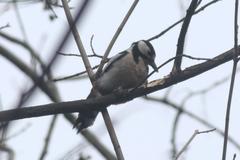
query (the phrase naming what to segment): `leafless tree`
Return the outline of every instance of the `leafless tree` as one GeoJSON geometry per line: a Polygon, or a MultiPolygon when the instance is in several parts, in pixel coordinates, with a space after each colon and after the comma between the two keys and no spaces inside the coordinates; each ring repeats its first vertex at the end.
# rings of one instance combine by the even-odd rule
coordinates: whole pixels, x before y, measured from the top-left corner
{"type": "MultiPolygon", "coordinates": [[[[13,109],[4,107],[0,113],[1,128],[0,157],[12,160],[12,159],[17,158],[14,154],[14,149],[8,145],[8,140],[16,136],[20,136],[27,129],[23,129],[14,135],[8,131],[15,126],[14,120],[21,120],[27,118],[46,116],[52,116],[45,138],[43,141],[43,147],[39,146],[40,154],[38,159],[42,160],[46,158],[56,125],[60,113],[66,121],[72,125],[76,122],[75,112],[97,110],[102,113],[103,119],[111,140],[115,153],[112,152],[110,147],[104,144],[97,136],[98,132],[91,131],[87,129],[78,134],[85,138],[87,142],[82,142],[71,149],[67,149],[62,159],[91,159],[91,155],[85,152],[84,148],[89,145],[93,146],[105,159],[113,160],[115,159],[124,160],[124,146],[120,146],[112,120],[108,112],[108,108],[114,104],[118,104],[114,107],[120,107],[119,102],[127,102],[139,97],[143,97],[145,103],[152,102],[157,105],[166,106],[170,109],[174,109],[176,113],[173,119],[171,135],[171,154],[170,159],[179,159],[187,150],[196,136],[205,133],[219,135],[223,140],[222,160],[226,160],[228,142],[232,144],[239,152],[240,144],[235,138],[229,135],[229,131],[231,103],[233,99],[234,80],[238,70],[237,65],[239,60],[238,31],[238,0],[235,1],[234,19],[233,31],[234,35],[234,43],[232,49],[226,51],[222,53],[215,53],[215,57],[196,57],[189,54],[185,54],[184,48],[186,45],[186,36],[194,16],[217,4],[221,0],[213,0],[205,4],[200,0],[193,0],[189,3],[183,18],[174,23],[162,31],[146,39],[149,41],[156,41],[177,26],[182,25],[179,33],[175,56],[169,58],[164,62],[159,62],[158,70],[169,64],[174,63],[170,71],[165,75],[148,82],[146,86],[139,85],[139,87],[117,93],[112,93],[104,96],[100,95],[93,99],[80,99],[73,101],[65,101],[60,97],[61,93],[57,84],[58,82],[63,81],[89,79],[94,90],[98,92],[94,82],[102,71],[105,64],[109,59],[109,55],[117,39],[139,2],[139,0],[134,0],[112,38],[104,54],[100,54],[95,51],[92,36],[90,44],[92,53],[88,54],[82,40],[82,37],[77,26],[82,26],[87,12],[91,12],[94,8],[89,7],[94,1],[85,0],[75,6],[69,7],[71,1],[63,0],[27,1],[10,0],[3,3],[3,8],[9,8],[15,12],[23,40],[4,31],[12,25],[7,23],[0,26],[0,36],[4,43],[0,45],[0,52],[1,58],[5,58],[9,63],[15,66],[32,81],[32,85],[25,88],[17,98],[14,98],[15,104],[13,109]],[[59,37],[60,41],[52,46],[55,46],[48,61],[44,60],[38,52],[31,44],[31,38],[27,34],[19,7],[23,2],[25,6],[37,3],[44,4],[44,11],[49,13],[50,21],[58,21],[58,16],[55,12],[56,8],[63,11],[66,17],[68,24],[68,28],[59,37]],[[226,84],[230,79],[230,86],[224,127],[218,126],[195,113],[186,107],[188,102],[192,100],[196,97],[201,97],[205,96],[219,86],[226,84]],[[179,83],[180,85],[194,77],[198,77],[203,73],[212,70],[229,61],[233,61],[232,74],[230,75],[224,74],[225,77],[197,91],[180,91],[185,94],[180,103],[175,101],[171,96],[175,89],[174,85],[179,83]],[[186,116],[208,128],[203,131],[197,128],[189,139],[180,147],[178,147],[177,140],[177,132],[180,125],[180,118],[186,116]],[[59,65],[58,61],[60,58],[66,58],[70,57],[82,60],[85,69],[80,72],[59,77],[55,76],[53,66],[59,65]],[[33,99],[37,88],[52,101],[48,104],[35,105],[29,106],[29,101],[33,99]],[[79,54],[67,53],[62,52],[63,48],[66,47],[70,35],[73,35],[79,54]],[[15,47],[26,50],[31,58],[31,63],[28,63],[20,57],[16,50],[12,50],[5,42],[15,47]],[[184,69],[181,62],[186,58],[197,63],[184,69]],[[100,64],[93,67],[89,58],[100,58],[100,64]],[[165,94],[154,96],[148,94],[166,89],[165,94]],[[75,14],[71,13],[74,9],[75,14]]],[[[158,73],[151,72],[147,78],[157,75],[159,77],[158,73]]],[[[2,78],[6,78],[3,72],[1,68],[2,78]]],[[[236,154],[234,154],[232,159],[236,159],[236,154]]],[[[188,41],[192,38],[188,36],[188,41]]]]}

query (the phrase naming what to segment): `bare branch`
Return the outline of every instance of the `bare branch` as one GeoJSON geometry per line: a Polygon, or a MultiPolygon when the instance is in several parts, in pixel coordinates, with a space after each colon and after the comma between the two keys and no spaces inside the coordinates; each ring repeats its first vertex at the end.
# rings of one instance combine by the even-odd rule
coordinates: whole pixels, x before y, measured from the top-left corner
{"type": "Polygon", "coordinates": [[[198,3],[198,0],[192,0],[192,1],[187,11],[187,13],[182,26],[179,36],[177,46],[176,56],[179,56],[175,59],[174,64],[172,70],[173,74],[174,73],[181,71],[181,67],[182,57],[181,55],[183,54],[184,45],[185,41],[185,37],[187,33],[188,28],[192,17],[194,13],[198,3]]]}
{"type": "MultiPolygon", "coordinates": [[[[64,53],[59,51],[58,54],[63,56],[76,57],[82,57],[82,56],[78,54],[64,53]]],[[[102,58],[104,57],[97,54],[94,53],[94,54],[87,55],[87,57],[93,57],[102,58]]]]}
{"type": "MultiPolygon", "coordinates": [[[[154,36],[148,39],[148,41],[151,41],[156,39],[162,36],[173,28],[179,24],[184,21],[185,17],[181,19],[174,23],[170,26],[157,35],[154,36]]],[[[206,4],[194,12],[194,16],[195,15],[202,11],[213,4],[222,0],[214,0],[206,4]]]]}
{"type": "Polygon", "coordinates": [[[2,30],[11,26],[7,23],[6,25],[2,26],[0,26],[0,30],[2,30]]]}
{"type": "MultiPolygon", "coordinates": [[[[0,44],[0,55],[1,55],[7,59],[11,62],[16,66],[31,79],[34,83],[37,83],[38,81],[38,75],[22,61],[18,58],[12,53],[8,50],[2,46],[0,44]]],[[[54,94],[50,94],[50,93],[54,93],[51,91],[53,91],[51,87],[51,85],[47,85],[46,83],[42,82],[37,84],[39,85],[40,89],[41,88],[43,92],[49,93],[49,96],[53,101],[56,101],[55,96],[54,94]]]]}
{"type": "MultiPolygon", "coordinates": [[[[96,77],[95,77],[89,61],[86,53],[81,40],[80,37],[80,36],[74,23],[73,22],[69,7],[68,8],[68,4],[66,0],[62,0],[63,7],[70,26],[71,26],[72,32],[79,50],[81,54],[84,64],[85,67],[91,82],[93,87],[97,92],[97,89],[94,82],[96,77]]],[[[118,160],[124,160],[122,152],[116,135],[113,127],[112,126],[111,120],[108,113],[107,108],[103,109],[102,114],[104,118],[105,123],[108,129],[111,140],[114,146],[114,147],[118,160]],[[116,145],[118,146],[115,146],[116,145]]],[[[104,63],[100,64],[99,68],[98,69],[104,64],[106,59],[104,57],[104,63]]],[[[108,53],[107,55],[103,55],[107,57],[108,53]]],[[[99,93],[98,91],[97,93],[99,93]]]]}
{"type": "MultiPolygon", "coordinates": [[[[182,55],[176,56],[171,58],[167,60],[159,66],[157,68],[159,69],[163,67],[169,63],[174,60],[178,57],[184,57],[194,60],[207,60],[212,61],[212,59],[207,58],[203,58],[195,57],[184,54],[182,55]]],[[[139,83],[140,84],[136,86],[138,87],[133,88],[132,91],[133,91],[139,87],[143,85],[141,84],[144,84],[148,78],[152,76],[155,72],[156,71],[152,71],[143,81],[139,83]]]]}
{"type": "Polygon", "coordinates": [[[45,136],[45,141],[43,149],[40,156],[39,160],[41,160],[45,159],[45,157],[48,151],[48,149],[50,142],[53,131],[54,128],[56,123],[57,117],[57,115],[54,115],[51,121],[46,137],[45,136]]]}
{"type": "Polygon", "coordinates": [[[236,158],[236,152],[233,156],[233,160],[237,159],[236,158]]]}
{"type": "Polygon", "coordinates": [[[195,130],[194,134],[193,134],[187,142],[179,152],[176,156],[175,160],[177,160],[180,156],[187,148],[196,136],[200,134],[207,133],[215,131],[215,129],[210,129],[212,130],[201,131],[195,130]]]}
{"type": "MultiPolygon", "coordinates": [[[[104,144],[102,144],[94,134],[87,129],[83,130],[85,131],[80,132],[81,135],[85,137],[87,141],[93,145],[99,152],[100,153],[104,156],[105,159],[110,160],[116,160],[116,157],[106,148],[104,144]]],[[[64,114],[64,116],[71,124],[71,125],[75,124],[76,120],[76,118],[71,114],[64,114]]]]}
{"type": "MultiPolygon", "coordinates": [[[[192,97],[197,95],[204,94],[208,92],[222,84],[226,82],[230,79],[230,75],[227,76],[215,82],[207,87],[205,87],[205,88],[194,92],[190,91],[183,99],[181,103],[183,105],[185,104],[187,100],[188,100],[192,97]]],[[[240,68],[239,69],[238,67],[236,72],[239,72],[240,68]]]]}
{"type": "Polygon", "coordinates": [[[105,123],[109,123],[105,125],[108,126],[107,129],[112,141],[114,148],[114,149],[116,152],[118,160],[124,160],[124,157],[122,152],[121,147],[117,139],[117,137],[115,133],[113,125],[112,125],[110,117],[108,112],[107,111],[106,107],[105,109],[101,110],[101,112],[102,112],[105,123]],[[115,134],[112,134],[113,133],[115,134]]]}
{"type": "Polygon", "coordinates": [[[8,159],[10,160],[14,160],[14,151],[10,148],[6,146],[1,144],[0,146],[0,150],[3,151],[7,152],[8,154],[8,159]]]}
{"type": "Polygon", "coordinates": [[[28,128],[32,125],[28,124],[22,128],[11,135],[9,135],[6,137],[0,140],[3,141],[7,141],[11,139],[20,135],[28,129],[30,129],[28,128]]]}
{"type": "MultiPolygon", "coordinates": [[[[13,54],[2,46],[0,46],[0,55],[1,55],[11,62],[25,74],[34,82],[38,80],[38,75],[32,71],[32,70],[13,54]]],[[[85,134],[84,136],[94,147],[98,149],[101,154],[107,159],[112,160],[116,159],[106,147],[97,140],[99,139],[95,138],[94,141],[92,138],[95,136],[93,134],[89,132],[89,134],[85,134]],[[91,134],[91,136],[88,135],[91,134]]],[[[35,83],[40,89],[50,97],[54,102],[58,102],[59,101],[58,97],[55,93],[55,90],[52,89],[53,85],[54,84],[49,85],[45,82],[41,83],[35,83]]],[[[70,121],[72,125],[75,123],[75,118],[72,122],[71,116],[72,118],[72,115],[66,114],[65,116],[68,121],[70,121]]],[[[60,46],[64,44],[64,41],[63,41],[60,46]]],[[[79,14],[82,12],[79,12],[77,17],[79,17],[79,14]]],[[[83,135],[82,132],[81,135],[83,135]]]]}
{"type": "Polygon", "coordinates": [[[238,55],[238,21],[238,0],[235,0],[235,4],[234,21],[234,54],[233,63],[232,74],[231,79],[229,92],[227,106],[226,114],[225,119],[225,130],[223,146],[222,159],[222,160],[226,160],[227,148],[228,140],[229,124],[230,118],[231,104],[233,92],[234,85],[236,73],[237,66],[238,60],[237,61],[238,55]]]}
{"type": "Polygon", "coordinates": [[[114,44],[122,30],[126,23],[128,19],[132,13],[137,4],[138,4],[139,0],[135,0],[132,5],[131,7],[124,18],[122,22],[115,33],[105,52],[102,60],[96,74],[96,77],[98,77],[102,71],[103,67],[106,62],[108,56],[114,44]]]}
{"type": "Polygon", "coordinates": [[[41,107],[26,108],[14,111],[9,110],[10,112],[6,111],[0,112],[0,121],[6,121],[19,119],[23,118],[41,116],[61,113],[65,113],[78,112],[82,110],[100,110],[102,106],[124,102],[131,100],[137,97],[141,96],[163,89],[175,84],[191,78],[211,69],[216,67],[228,61],[233,59],[235,54],[233,49],[232,49],[214,58],[210,61],[207,61],[190,67],[177,74],[171,75],[171,74],[166,76],[162,79],[155,80],[149,83],[146,88],[142,87],[130,92],[116,95],[117,94],[111,94],[96,98],[92,99],[75,101],[69,102],[65,102],[47,105],[44,108],[44,104],[41,109],[41,107]],[[18,113],[18,115],[13,116],[12,113],[18,113]]]}
{"type": "MultiPolygon", "coordinates": [[[[189,117],[210,128],[215,128],[216,130],[216,134],[217,132],[220,136],[224,136],[224,131],[221,130],[221,129],[214,125],[209,122],[203,118],[202,118],[195,114],[181,107],[181,106],[169,101],[170,100],[164,99],[163,99],[152,97],[147,96],[145,99],[148,100],[150,100],[154,102],[159,102],[171,107],[174,109],[175,109],[179,112],[180,112],[189,117]]],[[[240,146],[237,142],[233,137],[229,136],[228,139],[230,143],[231,141],[232,145],[233,145],[239,150],[240,150],[240,146]]]]}
{"type": "Polygon", "coordinates": [[[26,32],[22,19],[18,8],[18,3],[17,5],[16,0],[13,1],[16,3],[13,3],[14,9],[17,19],[21,32],[25,42],[28,43],[28,40],[26,32]]]}
{"type": "MultiPolygon", "coordinates": [[[[86,73],[88,71],[84,71],[71,75],[63,77],[55,78],[52,80],[55,82],[64,81],[62,80],[67,80],[71,79],[76,78],[86,73]]],[[[91,69],[95,69],[98,68],[99,65],[95,66],[91,69]]]]}
{"type": "Polygon", "coordinates": [[[35,58],[40,64],[42,68],[42,69],[46,68],[45,64],[44,63],[37,53],[34,50],[29,44],[24,41],[21,40],[2,32],[0,32],[0,36],[3,38],[4,38],[9,41],[14,43],[26,49],[26,51],[27,49],[33,58],[34,56],[34,60],[35,58]]]}
{"type": "MultiPolygon", "coordinates": [[[[57,51],[62,49],[64,47],[65,43],[67,40],[71,31],[71,29],[68,29],[63,36],[63,37],[61,41],[56,47],[48,63],[48,64],[41,75],[29,90],[23,94],[22,93],[21,100],[18,105],[18,107],[20,107],[29,100],[29,99],[33,94],[38,85],[38,84],[43,83],[45,75],[47,75],[49,72],[51,68],[56,60],[58,56],[57,51]]],[[[85,10],[86,6],[87,6],[89,1],[85,0],[79,6],[78,13],[77,11],[76,18],[74,20],[74,25],[76,22],[85,10]]]]}
{"type": "MultiPolygon", "coordinates": [[[[90,45],[91,49],[93,53],[93,55],[97,55],[94,49],[93,45],[93,41],[94,35],[91,36],[90,45]]],[[[104,56],[100,57],[103,58],[103,57],[104,56]]]]}

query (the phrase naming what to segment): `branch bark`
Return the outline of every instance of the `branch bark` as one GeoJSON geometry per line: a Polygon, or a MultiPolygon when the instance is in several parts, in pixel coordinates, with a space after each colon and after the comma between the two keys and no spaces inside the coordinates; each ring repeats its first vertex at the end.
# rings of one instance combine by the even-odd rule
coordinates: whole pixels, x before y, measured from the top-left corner
{"type": "Polygon", "coordinates": [[[238,61],[238,26],[238,0],[235,0],[235,4],[234,19],[234,53],[233,64],[231,80],[230,85],[228,99],[226,112],[225,121],[225,127],[224,140],[223,145],[222,160],[226,160],[227,151],[228,139],[229,126],[230,118],[231,105],[233,93],[235,79],[237,67],[238,61]]]}
{"type": "MultiPolygon", "coordinates": [[[[0,112],[0,122],[26,118],[43,116],[62,113],[69,113],[82,111],[87,110],[101,110],[103,106],[110,106],[108,105],[129,101],[135,98],[166,88],[174,84],[176,84],[196,76],[218,66],[228,61],[232,60],[235,56],[234,49],[232,49],[221,54],[217,56],[211,60],[195,65],[185,69],[181,72],[174,74],[168,75],[161,79],[155,80],[149,83],[146,88],[141,87],[127,93],[121,93],[117,95],[115,94],[111,94],[104,96],[86,100],[81,100],[65,102],[55,103],[49,104],[30,107],[18,109],[9,110],[0,112]]],[[[238,45],[238,51],[240,48],[238,45]]]]}
{"type": "Polygon", "coordinates": [[[185,39],[190,22],[193,15],[197,6],[198,2],[198,0],[192,0],[192,1],[187,11],[187,13],[182,26],[179,36],[177,46],[176,57],[177,57],[174,62],[174,65],[172,70],[173,74],[174,72],[178,72],[181,71],[181,66],[182,58],[184,47],[185,39]]]}
{"type": "MultiPolygon", "coordinates": [[[[83,45],[79,34],[69,9],[68,3],[66,0],[62,0],[63,7],[68,21],[69,25],[70,26],[75,40],[78,48],[82,57],[83,62],[88,74],[90,80],[94,89],[98,95],[101,95],[97,90],[96,86],[95,88],[95,83],[96,77],[95,77],[92,69],[90,63],[83,45]]],[[[120,160],[124,160],[124,158],[115,132],[111,121],[110,117],[106,108],[103,108],[101,112],[104,119],[105,124],[107,128],[112,142],[118,159],[120,160]]],[[[105,54],[103,58],[104,63],[99,65],[101,66],[99,68],[104,64],[108,54],[107,55],[105,54]]],[[[112,44],[113,45],[117,37],[116,37],[112,44]]],[[[111,43],[110,44],[111,46],[111,43]]]]}

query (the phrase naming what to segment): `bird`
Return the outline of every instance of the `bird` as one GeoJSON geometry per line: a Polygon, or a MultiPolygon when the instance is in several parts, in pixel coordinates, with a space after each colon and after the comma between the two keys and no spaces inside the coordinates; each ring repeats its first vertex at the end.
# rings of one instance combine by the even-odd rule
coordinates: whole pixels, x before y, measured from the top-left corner
{"type": "MultiPolygon", "coordinates": [[[[117,54],[110,59],[104,68],[103,71],[99,77],[95,82],[95,86],[98,92],[102,95],[106,95],[114,92],[118,90],[129,89],[135,88],[142,85],[147,78],[149,70],[149,64],[153,69],[154,71],[158,72],[158,68],[155,62],[155,58],[156,56],[155,51],[152,45],[149,41],[145,40],[142,40],[135,42],[127,49],[117,54]]],[[[79,114],[74,127],[76,127],[79,132],[92,125],[97,117],[98,111],[83,111],[78,113],[79,114]]],[[[93,98],[97,96],[92,89],[90,93],[87,98],[88,99],[93,98]]]]}

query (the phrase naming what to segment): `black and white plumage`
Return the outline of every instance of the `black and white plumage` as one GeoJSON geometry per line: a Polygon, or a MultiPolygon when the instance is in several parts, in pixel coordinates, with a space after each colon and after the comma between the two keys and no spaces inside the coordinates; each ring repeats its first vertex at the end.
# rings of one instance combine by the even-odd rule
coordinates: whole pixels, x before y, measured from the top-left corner
{"type": "MultiPolygon", "coordinates": [[[[147,78],[149,69],[148,66],[149,64],[155,71],[159,71],[154,61],[156,55],[153,46],[148,41],[142,40],[132,44],[130,48],[112,57],[105,67],[100,77],[96,81],[96,86],[98,91],[103,95],[109,94],[116,90],[121,89],[129,89],[134,88],[140,85],[147,78]]],[[[79,131],[93,124],[98,112],[90,112],[87,111],[79,113],[79,114],[75,127],[77,127],[79,131]]],[[[87,99],[96,97],[95,96],[92,91],[87,99]]]]}

